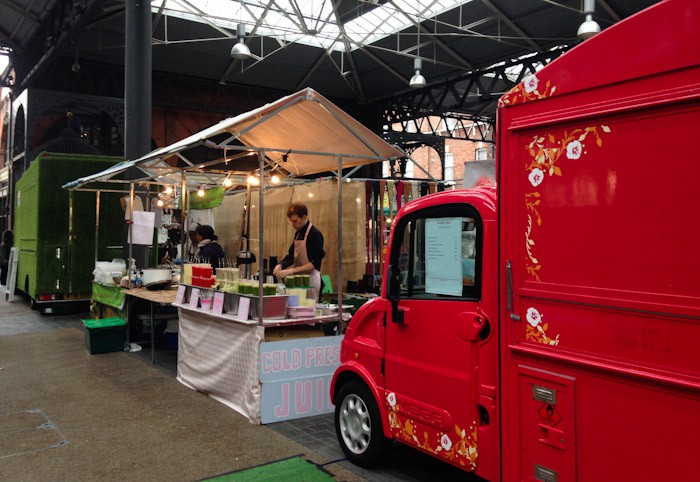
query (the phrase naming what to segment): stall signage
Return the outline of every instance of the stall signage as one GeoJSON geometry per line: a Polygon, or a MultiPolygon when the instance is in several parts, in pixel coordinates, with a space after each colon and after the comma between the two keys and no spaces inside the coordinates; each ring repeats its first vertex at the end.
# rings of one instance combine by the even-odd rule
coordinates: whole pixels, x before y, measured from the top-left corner
{"type": "Polygon", "coordinates": [[[181,304],[183,303],[187,286],[183,285],[179,285],[178,288],[174,304],[181,304]]]}
{"type": "Polygon", "coordinates": [[[223,313],[224,299],[224,293],[222,292],[217,292],[214,294],[213,305],[213,312],[220,315],[223,313]]]}
{"type": "Polygon", "coordinates": [[[199,300],[199,289],[195,288],[192,288],[190,295],[189,303],[189,307],[192,308],[197,308],[199,300]]]}
{"type": "Polygon", "coordinates": [[[234,318],[238,321],[247,321],[249,317],[250,305],[250,298],[245,297],[241,297],[239,301],[238,311],[234,318]]]}
{"type": "Polygon", "coordinates": [[[334,407],[330,401],[329,393],[330,381],[335,370],[340,365],[340,346],[343,336],[329,336],[306,339],[297,339],[274,342],[264,342],[260,344],[259,371],[262,384],[261,399],[261,423],[269,423],[332,412],[334,407]]]}

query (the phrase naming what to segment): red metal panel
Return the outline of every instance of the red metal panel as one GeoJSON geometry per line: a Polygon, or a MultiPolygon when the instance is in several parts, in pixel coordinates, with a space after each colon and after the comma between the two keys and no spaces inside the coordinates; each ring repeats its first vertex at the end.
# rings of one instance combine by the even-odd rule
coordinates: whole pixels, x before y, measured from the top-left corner
{"type": "MultiPolygon", "coordinates": [[[[529,480],[535,464],[556,469],[558,480],[687,480],[700,470],[700,460],[684,457],[700,425],[700,388],[700,285],[695,278],[700,269],[699,228],[692,215],[700,204],[700,166],[690,150],[700,124],[700,58],[696,46],[700,40],[700,3],[682,0],[671,0],[620,24],[577,48],[540,72],[505,99],[499,114],[499,153],[500,271],[509,260],[513,268],[512,310],[507,310],[507,276],[501,280],[502,390],[503,426],[514,430],[503,430],[503,480],[529,480]],[[576,430],[566,430],[566,456],[554,457],[556,443],[527,443],[538,431],[531,399],[524,399],[524,387],[535,381],[523,375],[523,365],[576,381],[576,390],[566,390],[576,430]],[[631,49],[630,37],[653,29],[650,49],[631,49]],[[642,464],[638,455],[651,452],[664,463],[642,464]],[[671,409],[673,413],[662,423],[646,423],[671,409]],[[627,52],[615,62],[605,62],[621,48],[627,52]],[[577,448],[569,453],[569,439],[577,448]]],[[[543,439],[552,442],[550,429],[543,439]]]]}
{"type": "Polygon", "coordinates": [[[575,379],[555,373],[524,366],[519,366],[519,403],[521,415],[520,422],[520,480],[528,481],[547,480],[548,475],[554,480],[575,480],[576,464],[576,427],[574,398],[575,379]]]}

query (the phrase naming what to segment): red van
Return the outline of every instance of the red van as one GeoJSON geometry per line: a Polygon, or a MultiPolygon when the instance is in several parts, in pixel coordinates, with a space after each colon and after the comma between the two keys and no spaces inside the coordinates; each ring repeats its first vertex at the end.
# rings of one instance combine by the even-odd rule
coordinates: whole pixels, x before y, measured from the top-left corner
{"type": "Polygon", "coordinates": [[[434,194],[408,204],[398,213],[392,230],[381,296],[363,306],[353,318],[341,346],[341,364],[330,385],[339,443],[350,461],[366,467],[379,463],[390,439],[404,443],[491,481],[686,481],[700,478],[700,320],[700,148],[700,3],[696,0],[665,0],[589,39],[518,85],[500,100],[498,116],[497,188],[479,188],[434,194]]]}

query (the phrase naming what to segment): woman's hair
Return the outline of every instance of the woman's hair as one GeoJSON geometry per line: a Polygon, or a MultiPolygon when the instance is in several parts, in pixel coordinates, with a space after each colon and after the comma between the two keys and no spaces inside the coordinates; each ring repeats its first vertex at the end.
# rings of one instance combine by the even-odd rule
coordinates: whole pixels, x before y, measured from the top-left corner
{"type": "Polygon", "coordinates": [[[14,239],[13,232],[10,230],[5,230],[2,235],[2,244],[7,245],[13,244],[14,239]]]}
{"type": "Polygon", "coordinates": [[[199,225],[195,230],[196,233],[200,235],[205,239],[216,240],[218,239],[216,235],[214,234],[214,230],[211,226],[207,225],[199,225]]]}
{"type": "Polygon", "coordinates": [[[300,218],[308,215],[308,210],[306,205],[302,203],[294,203],[289,206],[287,213],[288,218],[292,216],[292,215],[296,215],[300,218]]]}

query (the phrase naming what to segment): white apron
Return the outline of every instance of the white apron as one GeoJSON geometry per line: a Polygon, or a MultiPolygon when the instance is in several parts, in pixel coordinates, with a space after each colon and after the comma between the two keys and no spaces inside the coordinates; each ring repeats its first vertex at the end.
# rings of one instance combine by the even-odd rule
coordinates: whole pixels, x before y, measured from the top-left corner
{"type": "MultiPolygon", "coordinates": [[[[294,257],[293,266],[296,267],[301,266],[310,262],[307,252],[306,245],[306,240],[312,225],[309,221],[309,224],[302,240],[294,239],[294,257]]],[[[310,275],[310,282],[312,290],[313,299],[317,302],[319,298],[319,294],[321,290],[321,276],[318,270],[315,269],[310,275]]]]}

